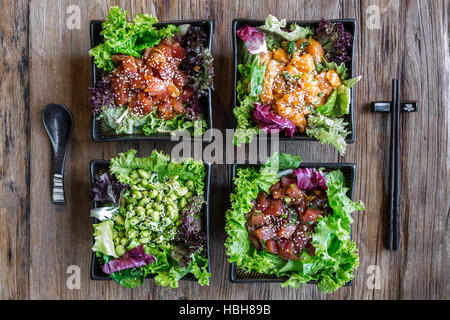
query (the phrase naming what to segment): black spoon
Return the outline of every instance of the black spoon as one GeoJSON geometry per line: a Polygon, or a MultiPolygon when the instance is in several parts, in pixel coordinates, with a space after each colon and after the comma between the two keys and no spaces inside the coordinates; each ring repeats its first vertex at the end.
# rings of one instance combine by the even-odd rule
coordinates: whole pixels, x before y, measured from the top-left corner
{"type": "Polygon", "coordinates": [[[73,117],[69,109],[62,105],[54,104],[49,104],[44,109],[42,113],[42,120],[53,147],[54,157],[52,200],[54,204],[60,204],[62,205],[66,203],[64,189],[64,167],[66,154],[73,130],[73,117]]]}

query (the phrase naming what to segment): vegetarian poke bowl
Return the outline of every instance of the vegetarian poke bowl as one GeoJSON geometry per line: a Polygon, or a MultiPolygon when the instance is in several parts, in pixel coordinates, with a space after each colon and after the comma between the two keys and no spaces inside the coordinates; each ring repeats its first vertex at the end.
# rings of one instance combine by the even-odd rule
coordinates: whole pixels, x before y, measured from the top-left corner
{"type": "Polygon", "coordinates": [[[296,140],[317,141],[334,146],[342,156],[345,152],[347,144],[354,142],[353,109],[353,95],[352,88],[362,77],[353,77],[353,58],[356,24],[355,20],[340,20],[302,21],[288,22],[269,15],[265,21],[238,19],[233,21],[234,61],[234,115],[236,132],[234,138],[235,146],[251,142],[255,136],[263,131],[269,135],[279,134],[280,140],[296,140]]]}
{"type": "Polygon", "coordinates": [[[138,14],[131,23],[127,21],[127,13],[114,6],[110,11],[106,21],[91,21],[91,51],[93,70],[93,86],[91,90],[90,104],[93,124],[92,133],[93,140],[99,142],[127,140],[170,140],[172,135],[181,132],[188,132],[191,136],[204,142],[210,142],[212,138],[204,134],[207,129],[212,128],[211,90],[213,90],[213,58],[210,51],[212,39],[212,22],[208,20],[199,20],[179,21],[168,23],[158,23],[157,18],[147,14],[138,14]]]}
{"type": "Polygon", "coordinates": [[[145,278],[154,278],[157,285],[177,288],[180,280],[196,281],[201,285],[209,285],[210,278],[209,249],[209,199],[210,165],[192,159],[174,160],[155,150],[149,157],[137,158],[135,150],[131,150],[108,161],[91,161],[91,175],[92,187],[89,193],[90,200],[95,203],[90,215],[94,218],[94,240],[91,273],[92,280],[112,280],[127,288],[134,288],[142,285],[145,278]]]}
{"type": "Polygon", "coordinates": [[[233,172],[233,192],[230,197],[231,207],[226,214],[226,230],[228,237],[225,244],[228,260],[231,264],[231,282],[282,282],[282,287],[289,286],[298,289],[300,284],[316,283],[321,292],[333,292],[351,281],[359,264],[359,258],[355,244],[351,239],[352,212],[364,209],[364,204],[352,202],[355,167],[351,164],[302,164],[300,157],[276,153],[264,165],[235,164],[233,172]]]}

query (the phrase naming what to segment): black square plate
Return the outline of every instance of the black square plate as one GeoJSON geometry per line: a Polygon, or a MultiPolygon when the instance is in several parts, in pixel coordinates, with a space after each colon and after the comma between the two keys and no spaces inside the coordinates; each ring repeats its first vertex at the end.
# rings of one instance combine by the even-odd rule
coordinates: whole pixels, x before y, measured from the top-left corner
{"type": "MultiPolygon", "coordinates": [[[[233,262],[230,269],[230,281],[234,283],[263,283],[284,282],[288,280],[287,276],[280,278],[274,275],[262,274],[254,271],[248,272],[240,268],[233,262]]],[[[356,167],[354,164],[344,163],[301,163],[299,168],[317,168],[315,169],[324,168],[326,171],[341,170],[345,178],[345,185],[349,189],[347,193],[348,197],[353,200],[353,193],[356,171],[356,167]]],[[[231,184],[232,186],[232,193],[234,193],[234,177],[236,177],[238,167],[239,168],[243,168],[254,167],[259,168],[262,164],[241,164],[235,163],[233,167],[231,184]]],[[[353,282],[351,281],[345,285],[348,286],[353,282]]],[[[315,281],[311,281],[310,284],[316,283],[315,281]]]]}
{"type": "MultiPolygon", "coordinates": [[[[210,244],[209,202],[211,168],[211,164],[204,163],[206,172],[205,179],[205,197],[206,203],[204,206],[204,210],[203,227],[206,231],[207,241],[207,246],[206,251],[208,262],[208,272],[211,273],[210,244]]],[[[90,174],[91,184],[94,184],[94,179],[105,172],[109,167],[109,161],[101,160],[92,160],[90,164],[90,174]]],[[[92,254],[90,276],[92,280],[111,280],[109,276],[103,272],[98,261],[96,256],[94,252],[92,254]]],[[[197,281],[197,279],[191,274],[189,274],[180,280],[197,281]]],[[[94,202],[94,209],[100,206],[100,202],[94,202]]],[[[95,224],[101,222],[94,217],[93,222],[95,224]]],[[[149,275],[146,279],[153,279],[155,276],[149,275]]]]}
{"type": "MultiPolygon", "coordinates": [[[[243,44],[237,36],[236,31],[246,25],[257,27],[264,25],[265,21],[261,20],[239,19],[235,19],[232,24],[233,42],[234,68],[233,81],[234,81],[233,96],[233,108],[238,105],[236,88],[240,77],[237,67],[240,63],[239,53],[243,44]]],[[[346,63],[349,73],[350,78],[354,77],[354,57],[355,39],[357,32],[356,19],[330,19],[330,23],[342,23],[345,29],[352,34],[353,38],[351,53],[351,61],[346,63]]],[[[355,140],[354,117],[353,94],[353,89],[351,90],[350,109],[350,113],[344,116],[344,118],[348,124],[347,129],[350,133],[346,139],[347,144],[352,144],[355,140]]],[[[301,134],[296,133],[293,138],[285,137],[280,135],[279,140],[282,141],[318,141],[317,139],[307,136],[305,132],[301,134]]],[[[315,28],[319,25],[320,21],[316,20],[312,21],[298,20],[290,20],[286,22],[289,24],[295,23],[301,26],[309,26],[315,28]]],[[[233,123],[235,129],[237,124],[235,117],[233,115],[233,123]]],[[[271,138],[269,134],[267,138],[271,138]]]]}
{"type": "MultiPolygon", "coordinates": [[[[130,135],[124,134],[117,134],[113,131],[107,128],[92,114],[92,139],[96,142],[106,142],[139,140],[150,141],[171,141],[171,134],[157,134],[149,136],[142,134],[134,134],[130,135]]],[[[213,25],[212,20],[180,20],[154,24],[156,28],[163,28],[169,24],[178,25],[188,24],[201,27],[207,36],[207,47],[211,50],[213,31],[213,25]]],[[[207,95],[200,99],[200,103],[207,125],[207,130],[213,128],[212,111],[212,93],[209,88],[207,95]]],[[[102,30],[102,20],[95,20],[90,22],[90,29],[91,49],[102,43],[104,39],[100,34],[102,30]]],[[[101,80],[103,71],[96,66],[92,57],[92,68],[93,80],[92,84],[94,87],[97,81],[101,80]]],[[[201,138],[197,137],[192,139],[194,141],[200,141],[204,143],[208,143],[212,142],[212,135],[208,132],[201,138]]]]}

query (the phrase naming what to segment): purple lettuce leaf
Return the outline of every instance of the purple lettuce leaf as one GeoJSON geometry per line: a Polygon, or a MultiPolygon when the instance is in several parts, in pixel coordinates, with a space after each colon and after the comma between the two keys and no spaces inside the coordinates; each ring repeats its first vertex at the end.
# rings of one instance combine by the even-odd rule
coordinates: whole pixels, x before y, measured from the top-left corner
{"type": "Polygon", "coordinates": [[[188,76],[189,79],[184,90],[192,90],[193,95],[186,103],[186,117],[191,120],[197,120],[202,113],[202,110],[199,103],[199,98],[207,94],[207,88],[214,89],[214,84],[213,80],[214,76],[214,72],[213,59],[207,47],[207,36],[201,27],[195,26],[190,26],[185,34],[180,40],[180,45],[184,48],[186,57],[182,61],[180,65],[180,70],[184,71],[188,76]]]}
{"type": "Polygon", "coordinates": [[[329,62],[335,62],[340,65],[343,62],[347,62],[351,60],[350,52],[352,45],[353,37],[350,32],[346,31],[342,23],[332,23],[326,19],[322,19],[319,25],[316,30],[315,35],[317,39],[322,45],[325,52],[325,59],[329,62]]]}
{"type": "Polygon", "coordinates": [[[111,89],[111,83],[105,80],[101,80],[96,83],[94,87],[89,89],[91,93],[91,97],[89,101],[92,111],[94,115],[98,114],[104,106],[108,106],[114,104],[114,95],[111,89]]]}
{"type": "Polygon", "coordinates": [[[192,258],[192,254],[206,247],[206,235],[202,228],[202,223],[200,215],[204,202],[203,197],[196,197],[192,197],[181,214],[180,219],[180,223],[175,240],[175,244],[172,253],[172,257],[177,260],[180,266],[187,266],[192,258]]]}
{"type": "Polygon", "coordinates": [[[153,255],[149,255],[145,253],[143,244],[139,246],[134,248],[128,251],[121,257],[117,259],[112,260],[105,264],[100,267],[104,273],[109,274],[128,269],[141,267],[149,264],[154,262],[156,259],[153,255]]]}
{"type": "Polygon", "coordinates": [[[323,190],[327,190],[326,179],[319,171],[314,168],[300,168],[294,171],[297,178],[297,184],[300,189],[306,191],[311,191],[317,189],[318,187],[323,190]]]}
{"type": "Polygon", "coordinates": [[[254,55],[259,54],[263,52],[267,52],[266,34],[257,28],[246,25],[238,30],[237,29],[237,34],[245,43],[246,47],[250,54],[254,55]]]}
{"type": "Polygon", "coordinates": [[[296,130],[296,126],[292,121],[273,112],[270,105],[265,106],[258,103],[253,103],[256,108],[253,114],[253,118],[256,124],[258,124],[260,129],[265,131],[270,134],[272,134],[280,132],[289,137],[293,137],[296,130]]]}
{"type": "Polygon", "coordinates": [[[111,174],[109,170],[103,174],[95,179],[93,186],[89,192],[89,197],[90,201],[108,202],[113,204],[119,208],[122,196],[125,190],[130,187],[126,184],[120,183],[115,176],[111,174]]]}

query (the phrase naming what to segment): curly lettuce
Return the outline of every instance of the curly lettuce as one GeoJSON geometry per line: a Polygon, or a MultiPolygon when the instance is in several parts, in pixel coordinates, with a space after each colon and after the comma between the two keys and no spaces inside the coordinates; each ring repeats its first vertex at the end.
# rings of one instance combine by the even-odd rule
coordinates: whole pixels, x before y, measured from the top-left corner
{"type": "Polygon", "coordinates": [[[297,41],[301,39],[305,39],[313,34],[313,32],[310,27],[303,27],[298,25],[294,23],[289,26],[289,31],[285,31],[287,24],[286,19],[279,20],[272,15],[270,15],[266,18],[265,25],[259,27],[263,30],[274,33],[289,41],[297,41]]]}
{"type": "Polygon", "coordinates": [[[310,136],[316,138],[320,143],[325,144],[330,144],[336,148],[342,156],[345,155],[347,144],[345,139],[350,133],[347,129],[348,123],[342,118],[333,118],[325,116],[321,114],[316,115],[312,114],[308,118],[308,125],[306,129],[306,133],[310,136]]]}
{"type": "Polygon", "coordinates": [[[337,170],[325,174],[328,198],[334,214],[324,217],[320,217],[313,233],[312,243],[316,249],[314,257],[303,251],[301,260],[283,260],[280,256],[272,254],[265,250],[257,251],[249,238],[246,226],[245,214],[252,209],[254,200],[259,193],[278,180],[279,173],[271,163],[283,163],[277,170],[297,169],[299,159],[287,154],[276,154],[260,170],[253,168],[239,168],[234,181],[235,193],[231,194],[231,209],[226,212],[226,230],[228,237],[225,244],[228,261],[233,263],[245,270],[274,275],[278,277],[288,277],[287,281],[282,284],[283,287],[288,286],[296,288],[303,284],[313,280],[317,281],[319,290],[323,292],[332,292],[349,282],[354,276],[354,271],[358,266],[359,260],[355,243],[351,241],[350,231],[352,220],[351,213],[358,210],[364,210],[364,204],[352,202],[348,197],[344,177],[341,171],[337,170]]]}
{"type": "Polygon", "coordinates": [[[140,57],[143,50],[156,45],[165,38],[171,37],[179,30],[175,25],[169,25],[164,28],[158,29],[153,25],[159,22],[157,18],[147,14],[137,14],[133,22],[128,22],[127,17],[128,11],[123,11],[119,7],[115,6],[110,9],[107,19],[102,25],[102,30],[101,34],[105,41],[94,48],[88,53],[94,57],[94,61],[98,68],[108,71],[112,71],[115,67],[115,65],[111,58],[114,54],[124,54],[136,57],[140,57]]]}

